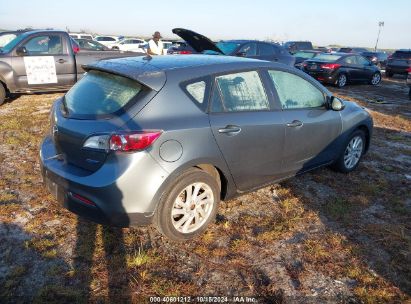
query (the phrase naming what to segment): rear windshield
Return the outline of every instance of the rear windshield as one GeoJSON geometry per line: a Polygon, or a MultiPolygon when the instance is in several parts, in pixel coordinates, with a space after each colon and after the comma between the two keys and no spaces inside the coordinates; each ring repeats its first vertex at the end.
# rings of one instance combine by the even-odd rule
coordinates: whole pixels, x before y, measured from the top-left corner
{"type": "Polygon", "coordinates": [[[85,76],[70,89],[65,96],[65,104],[70,116],[85,116],[96,116],[112,114],[120,110],[124,107],[144,88],[137,82],[127,78],[109,73],[92,70],[85,74],[85,76]]]}
{"type": "Polygon", "coordinates": [[[323,61],[330,62],[336,61],[342,57],[338,55],[328,54],[318,54],[315,58],[315,60],[319,60],[323,61]]]}
{"type": "Polygon", "coordinates": [[[293,54],[293,56],[306,59],[313,58],[316,54],[317,53],[307,52],[297,51],[297,52],[293,54]]]}
{"type": "Polygon", "coordinates": [[[227,42],[219,42],[218,41],[217,46],[224,54],[229,55],[233,53],[240,45],[239,43],[227,42]]]}
{"type": "Polygon", "coordinates": [[[410,52],[406,52],[398,51],[394,53],[392,57],[394,58],[403,59],[411,59],[411,50],[410,52]]]}

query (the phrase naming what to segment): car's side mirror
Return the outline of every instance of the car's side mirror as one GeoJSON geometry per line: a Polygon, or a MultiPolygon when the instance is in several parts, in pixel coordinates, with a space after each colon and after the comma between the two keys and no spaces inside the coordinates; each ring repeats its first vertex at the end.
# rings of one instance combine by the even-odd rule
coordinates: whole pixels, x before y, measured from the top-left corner
{"type": "Polygon", "coordinates": [[[246,57],[246,52],[238,52],[237,51],[236,56],[241,57],[246,57]]]}
{"type": "Polygon", "coordinates": [[[327,103],[329,108],[335,111],[340,111],[344,109],[345,107],[345,105],[342,100],[336,97],[332,96],[331,97],[327,97],[328,102],[327,103]]]}
{"type": "Polygon", "coordinates": [[[18,47],[16,50],[16,54],[19,56],[24,56],[28,54],[28,53],[27,49],[23,46],[22,47],[18,47]]]}

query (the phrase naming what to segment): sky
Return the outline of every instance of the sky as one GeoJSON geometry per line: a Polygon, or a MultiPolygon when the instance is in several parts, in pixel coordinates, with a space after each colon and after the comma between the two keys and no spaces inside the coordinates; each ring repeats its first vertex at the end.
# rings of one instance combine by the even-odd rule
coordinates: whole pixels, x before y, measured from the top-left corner
{"type": "Polygon", "coordinates": [[[69,29],[73,32],[84,30],[94,33],[137,36],[150,36],[155,31],[160,31],[163,37],[176,38],[171,31],[175,27],[187,28],[202,34],[214,40],[225,39],[270,39],[279,41],[298,40],[308,40],[319,46],[334,44],[353,46],[375,47],[380,21],[384,21],[378,45],[379,48],[411,48],[411,0],[347,0],[343,1],[321,0],[283,0],[279,1],[247,0],[209,0],[205,1],[185,0],[159,0],[155,1],[109,0],[69,0],[30,0],[22,1],[0,0],[0,29],[15,29],[28,27],[41,28],[69,29]]]}

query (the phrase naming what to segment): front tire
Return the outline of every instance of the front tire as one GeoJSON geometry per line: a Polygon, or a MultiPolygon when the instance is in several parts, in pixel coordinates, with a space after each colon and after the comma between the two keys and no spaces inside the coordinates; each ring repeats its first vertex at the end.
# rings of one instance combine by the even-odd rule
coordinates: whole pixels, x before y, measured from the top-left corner
{"type": "Polygon", "coordinates": [[[364,131],[360,130],[356,130],[351,134],[346,142],[342,151],[339,157],[336,161],[332,166],[334,170],[344,173],[348,173],[353,171],[357,168],[364,153],[366,144],[366,139],[364,131]]]}
{"type": "Polygon", "coordinates": [[[346,74],[342,73],[340,74],[339,74],[336,81],[336,86],[339,88],[343,88],[347,83],[347,79],[348,81],[346,74]]]}
{"type": "Polygon", "coordinates": [[[381,74],[379,72],[375,72],[377,73],[374,73],[370,81],[370,84],[374,85],[374,86],[379,84],[381,81],[381,74]]]}
{"type": "Polygon", "coordinates": [[[1,106],[4,102],[6,98],[6,91],[3,85],[0,82],[0,104],[1,106]]]}
{"type": "Polygon", "coordinates": [[[177,241],[189,240],[204,232],[209,224],[215,219],[220,199],[220,190],[217,181],[209,174],[197,168],[193,168],[186,171],[173,181],[163,194],[154,216],[154,224],[160,233],[172,240],[177,241]]]}

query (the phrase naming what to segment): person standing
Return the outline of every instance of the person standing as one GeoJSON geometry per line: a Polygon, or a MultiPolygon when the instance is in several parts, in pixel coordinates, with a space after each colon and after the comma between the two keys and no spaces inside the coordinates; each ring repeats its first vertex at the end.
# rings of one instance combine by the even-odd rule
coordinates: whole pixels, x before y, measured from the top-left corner
{"type": "Polygon", "coordinates": [[[164,47],[162,42],[161,39],[162,38],[160,32],[156,31],[153,35],[153,38],[149,41],[148,45],[147,54],[150,55],[163,55],[163,53],[164,47]]]}

